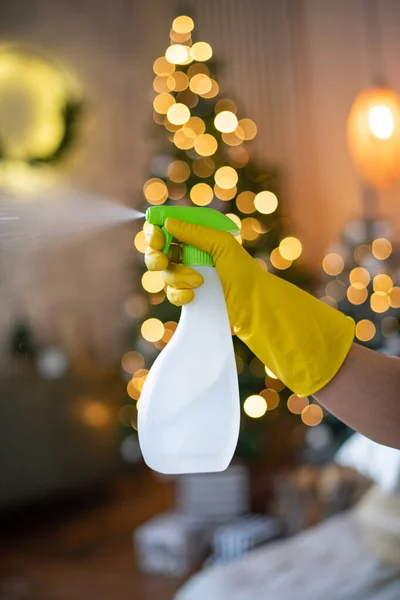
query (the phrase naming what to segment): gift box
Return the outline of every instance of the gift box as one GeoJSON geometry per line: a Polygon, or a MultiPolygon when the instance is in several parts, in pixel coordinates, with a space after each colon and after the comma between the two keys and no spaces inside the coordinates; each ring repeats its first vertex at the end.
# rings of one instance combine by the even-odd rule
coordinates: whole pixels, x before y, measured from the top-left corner
{"type": "Polygon", "coordinates": [[[165,513],[155,517],[137,528],[133,534],[135,551],[139,567],[145,572],[162,574],[172,576],[181,576],[187,574],[204,556],[210,540],[209,530],[203,520],[192,516],[175,513],[165,513]]]}
{"type": "Polygon", "coordinates": [[[224,525],[217,527],[214,532],[212,541],[213,555],[208,564],[225,563],[240,558],[256,547],[276,539],[281,534],[281,526],[278,519],[270,516],[264,515],[249,514],[234,520],[224,525]]]}
{"type": "Polygon", "coordinates": [[[177,503],[178,511],[184,514],[196,516],[209,523],[220,524],[249,512],[250,508],[249,476],[246,468],[239,464],[233,464],[223,472],[203,474],[190,474],[181,476],[177,483],[177,503]]]}

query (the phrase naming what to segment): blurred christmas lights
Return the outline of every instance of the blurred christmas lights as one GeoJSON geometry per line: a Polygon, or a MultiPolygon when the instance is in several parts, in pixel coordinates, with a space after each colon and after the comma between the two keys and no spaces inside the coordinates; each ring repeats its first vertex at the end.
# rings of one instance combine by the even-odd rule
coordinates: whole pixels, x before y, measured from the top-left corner
{"type": "Polygon", "coordinates": [[[267,404],[265,400],[262,396],[258,395],[252,395],[247,398],[244,402],[243,407],[244,412],[251,418],[259,418],[263,416],[267,410],[267,404]]]}

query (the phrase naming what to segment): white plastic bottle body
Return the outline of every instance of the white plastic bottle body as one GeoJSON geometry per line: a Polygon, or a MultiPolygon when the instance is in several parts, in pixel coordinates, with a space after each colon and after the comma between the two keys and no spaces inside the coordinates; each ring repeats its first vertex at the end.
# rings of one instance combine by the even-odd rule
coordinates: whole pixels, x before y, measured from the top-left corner
{"type": "Polygon", "coordinates": [[[237,372],[229,321],[221,283],[215,268],[208,266],[200,266],[195,269],[200,272],[204,279],[203,285],[195,291],[195,299],[183,308],[176,332],[166,348],[158,356],[149,373],[142,391],[138,409],[138,424],[139,440],[145,463],[154,470],[170,474],[220,471],[226,469],[232,459],[238,439],[240,420],[240,407],[237,372]]]}

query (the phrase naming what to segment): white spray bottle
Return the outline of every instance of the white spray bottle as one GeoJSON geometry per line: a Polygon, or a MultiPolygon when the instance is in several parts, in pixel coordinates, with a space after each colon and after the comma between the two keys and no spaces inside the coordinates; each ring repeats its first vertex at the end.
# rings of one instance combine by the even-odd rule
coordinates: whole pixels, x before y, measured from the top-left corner
{"type": "MultiPolygon", "coordinates": [[[[240,419],[240,407],[237,372],[230,326],[222,286],[210,255],[186,244],[183,249],[183,263],[200,272],[204,279],[203,285],[195,291],[195,298],[191,303],[183,307],[180,320],[174,336],[155,361],[146,379],[140,398],[138,410],[138,429],[140,446],[146,463],[153,470],[171,474],[222,471],[228,467],[234,453],[238,439],[240,419]]],[[[237,225],[226,216],[209,208],[156,206],[147,210],[146,219],[149,223],[162,227],[166,240],[163,252],[167,253],[173,237],[164,227],[165,220],[169,217],[237,234],[237,225]]]]}

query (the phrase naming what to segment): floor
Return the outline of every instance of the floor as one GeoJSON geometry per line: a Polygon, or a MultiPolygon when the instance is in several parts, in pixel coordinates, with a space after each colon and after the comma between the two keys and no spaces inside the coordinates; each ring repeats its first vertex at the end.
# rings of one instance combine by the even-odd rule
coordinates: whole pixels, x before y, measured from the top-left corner
{"type": "Polygon", "coordinates": [[[119,478],[111,486],[82,496],[65,499],[3,516],[0,522],[2,537],[0,544],[0,600],[172,600],[182,580],[151,576],[140,573],[135,563],[132,542],[132,532],[135,527],[155,514],[173,505],[173,484],[155,479],[146,470],[119,478]]]}

